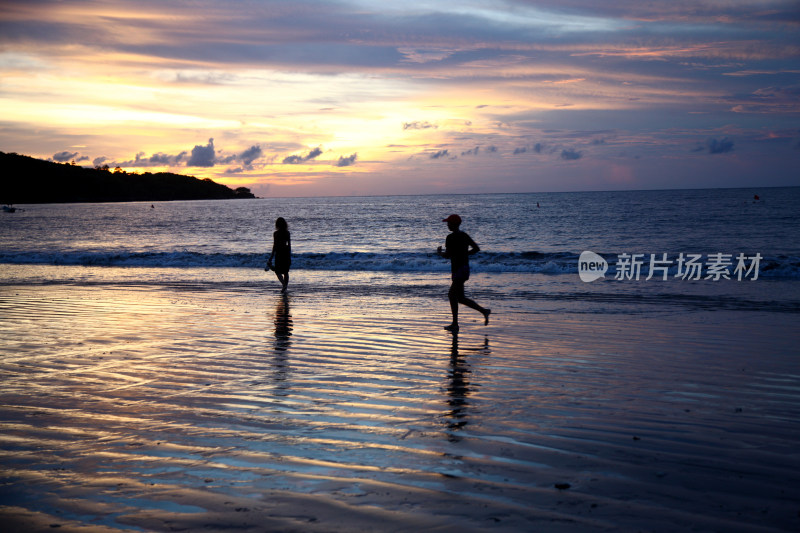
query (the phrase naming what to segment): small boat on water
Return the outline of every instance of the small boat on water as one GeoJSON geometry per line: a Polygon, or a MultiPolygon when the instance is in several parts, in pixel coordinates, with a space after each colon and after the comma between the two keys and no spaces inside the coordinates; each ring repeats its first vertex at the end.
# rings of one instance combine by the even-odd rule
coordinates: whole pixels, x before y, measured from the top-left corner
{"type": "Polygon", "coordinates": [[[4,212],[8,213],[12,213],[16,212],[16,208],[9,204],[10,205],[5,205],[2,207],[3,211],[4,212]]]}

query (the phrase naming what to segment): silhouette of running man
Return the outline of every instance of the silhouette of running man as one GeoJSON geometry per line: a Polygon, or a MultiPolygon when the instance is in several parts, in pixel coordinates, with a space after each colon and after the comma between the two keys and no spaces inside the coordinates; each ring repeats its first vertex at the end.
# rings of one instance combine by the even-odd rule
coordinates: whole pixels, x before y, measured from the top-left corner
{"type": "Polygon", "coordinates": [[[452,214],[444,220],[452,233],[447,236],[444,251],[440,245],[437,249],[438,255],[451,261],[452,283],[448,295],[453,319],[451,324],[444,328],[450,331],[459,331],[458,316],[458,303],[463,304],[482,313],[485,320],[485,325],[488,325],[489,317],[491,310],[483,307],[464,295],[464,284],[469,278],[470,273],[469,262],[469,256],[478,253],[480,249],[470,236],[460,230],[460,226],[462,221],[460,215],[452,214]]]}

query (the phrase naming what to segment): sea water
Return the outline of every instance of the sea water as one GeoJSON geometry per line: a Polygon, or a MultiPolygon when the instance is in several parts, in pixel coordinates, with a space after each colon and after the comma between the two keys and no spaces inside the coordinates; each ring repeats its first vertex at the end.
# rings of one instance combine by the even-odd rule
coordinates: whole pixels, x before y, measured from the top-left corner
{"type": "Polygon", "coordinates": [[[578,530],[664,530],[754,528],[797,530],[799,395],[795,330],[800,303],[799,188],[781,189],[297,199],[21,206],[15,214],[0,214],[0,444],[9,472],[0,491],[0,500],[10,507],[46,513],[48,523],[70,519],[122,528],[156,523],[202,525],[199,508],[216,501],[212,522],[259,526],[275,497],[292,521],[308,516],[306,495],[342,510],[342,528],[358,529],[357,512],[379,508],[408,530],[471,526],[526,532],[550,525],[578,530]],[[434,253],[449,233],[441,220],[453,212],[463,216],[463,228],[480,246],[466,292],[493,310],[488,328],[478,312],[463,310],[459,335],[447,333],[449,265],[434,253]],[[293,264],[288,296],[265,266],[276,217],[286,217],[293,240],[293,264]],[[587,283],[580,276],[579,256],[588,250],[609,263],[605,276],[587,283]],[[680,276],[677,258],[701,255],[703,276],[680,276]],[[731,255],[727,278],[708,277],[709,256],[731,255]],[[737,255],[762,257],[757,271],[735,275],[737,255]],[[650,254],[677,262],[648,280],[650,254]],[[623,267],[625,255],[642,257],[638,279],[623,267]]]}
{"type": "Polygon", "coordinates": [[[287,219],[292,237],[292,287],[317,291],[379,290],[415,294],[422,298],[439,296],[450,266],[434,252],[449,232],[442,219],[455,212],[463,218],[462,227],[482,248],[471,260],[473,278],[467,286],[486,298],[502,298],[553,310],[577,309],[580,301],[589,312],[695,305],[797,312],[800,302],[800,187],[787,188],[365,197],[345,197],[78,204],[43,204],[19,206],[16,213],[4,213],[0,219],[0,267],[6,282],[33,283],[119,281],[156,284],[190,279],[194,283],[224,283],[245,288],[274,281],[263,273],[277,216],[287,219]],[[606,276],[587,284],[579,276],[579,254],[590,250],[608,262],[606,276]],[[682,262],[694,255],[700,271],[687,272],[682,262]],[[650,272],[651,261],[665,261],[668,269],[650,272]],[[725,263],[715,276],[712,265],[721,256],[725,263]],[[631,270],[629,256],[641,265],[631,270]]]}

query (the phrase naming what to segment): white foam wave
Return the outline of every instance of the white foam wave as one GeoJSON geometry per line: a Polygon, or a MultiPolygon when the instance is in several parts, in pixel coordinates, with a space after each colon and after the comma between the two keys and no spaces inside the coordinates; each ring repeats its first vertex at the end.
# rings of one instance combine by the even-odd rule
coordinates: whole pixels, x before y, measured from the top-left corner
{"type": "MultiPolygon", "coordinates": [[[[13,264],[33,264],[178,268],[216,267],[239,268],[264,268],[267,255],[258,253],[204,253],[185,250],[166,252],[83,252],[0,252],[0,263],[13,264]]],[[[442,272],[450,270],[449,262],[432,253],[416,252],[388,253],[354,252],[331,252],[327,253],[300,253],[293,256],[292,269],[317,270],[421,272],[442,272]]],[[[569,252],[545,253],[534,252],[506,253],[483,252],[470,259],[473,272],[510,273],[576,274],[578,269],[578,254],[569,252]]],[[[763,258],[761,263],[759,277],[800,279],[800,258],[784,256],[763,258]]],[[[612,262],[607,276],[613,277],[617,270],[612,262]]],[[[648,271],[646,265],[642,268],[641,275],[646,277],[648,271]]],[[[610,257],[616,257],[612,254],[604,255],[610,257]]]]}

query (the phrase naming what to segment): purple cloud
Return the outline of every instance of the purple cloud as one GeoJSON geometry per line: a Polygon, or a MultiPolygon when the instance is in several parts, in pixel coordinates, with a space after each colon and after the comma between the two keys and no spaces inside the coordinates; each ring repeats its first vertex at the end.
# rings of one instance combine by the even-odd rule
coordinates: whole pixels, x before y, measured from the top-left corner
{"type": "Polygon", "coordinates": [[[412,122],[408,122],[403,124],[403,130],[408,130],[410,129],[414,130],[431,129],[436,129],[439,127],[436,125],[426,121],[416,121],[412,122]]]}
{"type": "Polygon", "coordinates": [[[64,151],[56,153],[52,157],[53,161],[60,162],[66,162],[75,159],[76,156],[78,156],[79,152],[73,152],[64,151]]]}
{"type": "Polygon", "coordinates": [[[321,147],[317,147],[304,156],[299,155],[295,155],[289,156],[283,159],[283,164],[300,164],[305,162],[316,158],[323,153],[321,147]]]}
{"type": "Polygon", "coordinates": [[[732,140],[727,137],[721,139],[709,138],[707,141],[707,147],[710,154],[714,154],[727,153],[733,150],[734,144],[733,140],[732,140]]]}
{"type": "Polygon", "coordinates": [[[357,152],[347,157],[340,156],[336,166],[343,167],[354,165],[357,158],[357,152]]]}
{"type": "Polygon", "coordinates": [[[216,155],[214,147],[213,138],[210,138],[208,144],[204,146],[200,145],[196,145],[192,150],[187,166],[204,167],[213,167],[216,163],[216,155]]]}

